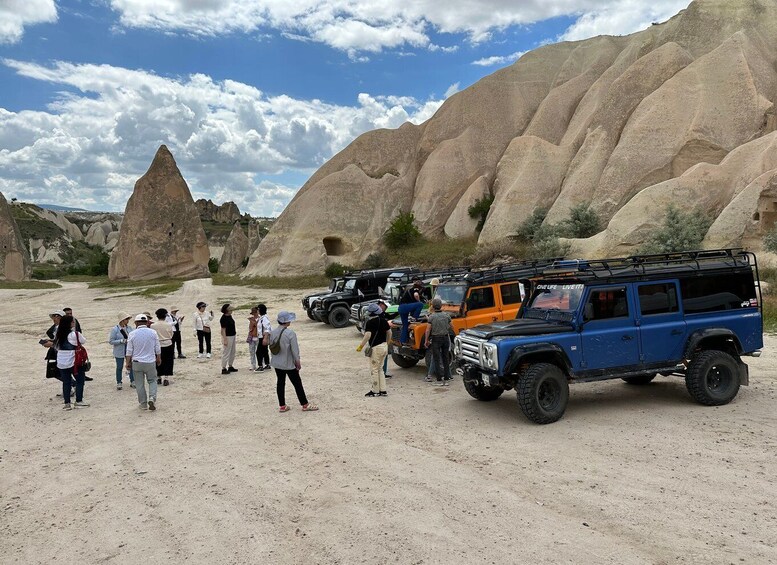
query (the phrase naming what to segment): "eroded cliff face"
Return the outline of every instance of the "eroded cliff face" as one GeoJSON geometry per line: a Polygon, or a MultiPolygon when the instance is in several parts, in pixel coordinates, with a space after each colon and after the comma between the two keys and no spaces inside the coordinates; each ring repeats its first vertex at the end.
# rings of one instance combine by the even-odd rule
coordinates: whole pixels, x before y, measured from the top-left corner
{"type": "Polygon", "coordinates": [[[17,282],[30,279],[31,273],[31,266],[30,259],[25,247],[18,227],[14,219],[7,201],[2,193],[0,193],[0,280],[5,280],[17,282]]]}
{"type": "Polygon", "coordinates": [[[408,123],[396,130],[379,130],[364,134],[319,169],[298,193],[254,253],[245,272],[252,275],[283,275],[321,271],[330,260],[356,265],[379,247],[382,235],[398,211],[412,211],[423,234],[474,237],[476,223],[469,220],[465,209],[484,194],[492,193],[495,198],[478,243],[490,243],[512,235],[538,206],[549,210],[546,222],[556,223],[566,218],[575,204],[590,204],[606,228],[591,239],[572,241],[575,252],[591,257],[632,252],[662,220],[669,202],[687,208],[700,205],[717,217],[705,240],[705,245],[759,245],[761,235],[774,225],[777,204],[773,179],[777,173],[777,147],[772,133],[777,127],[774,104],[777,90],[777,4],[772,0],[699,0],[667,22],[629,36],[597,38],[542,47],[448,99],[432,118],[418,127],[408,123]]]}

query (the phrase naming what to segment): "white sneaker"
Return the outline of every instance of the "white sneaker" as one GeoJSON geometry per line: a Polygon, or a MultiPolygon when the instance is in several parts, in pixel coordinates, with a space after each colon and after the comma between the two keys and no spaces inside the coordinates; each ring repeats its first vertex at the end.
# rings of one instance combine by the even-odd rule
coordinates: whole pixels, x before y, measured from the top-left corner
{"type": "Polygon", "coordinates": [[[72,410],[72,405],[69,403],[67,403],[63,405],[63,409],[66,410],[72,410]]]}
{"type": "Polygon", "coordinates": [[[122,388],[123,388],[121,383],[117,383],[116,388],[118,390],[122,390],[122,388]]]}
{"type": "Polygon", "coordinates": [[[145,403],[139,403],[139,409],[143,410],[147,410],[147,404],[145,403]]]}
{"type": "Polygon", "coordinates": [[[197,356],[198,359],[204,358],[206,356],[202,353],[199,353],[197,356]]]}
{"type": "Polygon", "coordinates": [[[76,401],[74,404],[75,407],[89,407],[90,405],[90,404],[84,401],[76,401]]]}
{"type": "Polygon", "coordinates": [[[206,356],[207,359],[211,359],[212,356],[211,353],[207,353],[206,356]]]}

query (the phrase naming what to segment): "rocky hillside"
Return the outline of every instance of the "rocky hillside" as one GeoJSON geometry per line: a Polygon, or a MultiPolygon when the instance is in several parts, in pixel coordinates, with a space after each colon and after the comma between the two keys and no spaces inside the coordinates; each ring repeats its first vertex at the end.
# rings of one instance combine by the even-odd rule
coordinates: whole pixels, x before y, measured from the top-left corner
{"type": "Polygon", "coordinates": [[[511,237],[536,209],[546,209],[546,224],[560,224],[576,206],[586,206],[598,216],[602,231],[589,239],[571,241],[575,253],[592,257],[633,252],[662,223],[670,202],[689,212],[697,207],[715,219],[703,243],[708,246],[745,244],[758,247],[765,231],[773,228],[777,207],[777,122],[774,105],[777,89],[777,4],[772,0],[697,0],[671,20],[626,37],[608,36],[544,46],[449,98],[432,118],[420,126],[406,124],[396,130],[378,130],[364,134],[319,169],[300,190],[253,255],[245,274],[258,275],[320,272],[331,260],[356,265],[377,249],[390,222],[399,212],[413,212],[421,232],[430,237],[477,238],[480,245],[511,237]],[[467,208],[486,195],[495,198],[480,233],[467,208]]]}

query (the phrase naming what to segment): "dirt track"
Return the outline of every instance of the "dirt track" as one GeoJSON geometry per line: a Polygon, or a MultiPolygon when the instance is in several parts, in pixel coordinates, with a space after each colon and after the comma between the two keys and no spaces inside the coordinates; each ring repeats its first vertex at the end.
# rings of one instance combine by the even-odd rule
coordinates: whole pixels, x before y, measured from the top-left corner
{"type": "Polygon", "coordinates": [[[392,366],[388,398],[363,398],[370,385],[366,360],[355,351],[357,332],[310,322],[298,306],[302,291],[267,291],[211,286],[200,280],[161,302],[120,296],[74,284],[57,291],[0,291],[0,328],[8,365],[0,382],[5,401],[0,442],[0,563],[443,563],[777,563],[777,419],[775,415],[777,339],[770,337],[761,359],[750,359],[751,382],[728,407],[706,408],[692,402],[679,378],[660,378],[647,387],[631,387],[619,381],[573,386],[566,416],[555,424],[538,427],[523,418],[511,393],[490,404],[471,400],[457,379],[449,390],[423,384],[423,368],[405,370],[392,366]],[[304,385],[321,412],[278,414],[273,375],[247,372],[244,312],[238,312],[238,374],[220,376],[217,343],[213,361],[197,361],[190,317],[199,298],[215,304],[227,299],[239,305],[262,299],[274,314],[285,307],[303,315],[294,326],[301,343],[304,385]],[[161,388],[156,413],[138,411],[134,389],[115,390],[111,349],[105,341],[119,309],[134,312],[177,304],[187,316],[183,336],[187,360],[177,361],[173,386],[161,388]],[[92,407],[64,413],[55,383],[43,379],[42,349],[36,342],[48,325],[47,310],[70,304],[84,327],[94,367],[85,394],[92,407]]]}

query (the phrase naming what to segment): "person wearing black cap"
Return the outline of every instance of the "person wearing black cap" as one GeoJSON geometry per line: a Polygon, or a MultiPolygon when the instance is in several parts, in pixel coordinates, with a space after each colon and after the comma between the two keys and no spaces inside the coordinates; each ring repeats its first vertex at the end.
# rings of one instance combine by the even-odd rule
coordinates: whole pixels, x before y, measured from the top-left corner
{"type": "Polygon", "coordinates": [[[220,319],[222,346],[223,346],[221,363],[222,369],[222,374],[226,374],[239,371],[233,366],[236,350],[236,328],[235,321],[232,315],[233,310],[230,304],[226,302],[221,309],[222,315],[220,319]]]}
{"type": "Polygon", "coordinates": [[[213,311],[206,312],[207,303],[201,301],[196,304],[197,311],[193,316],[199,349],[198,358],[211,358],[211,329],[210,325],[213,318],[213,311]],[[203,347],[203,341],[205,344],[205,351],[203,347]]]}

